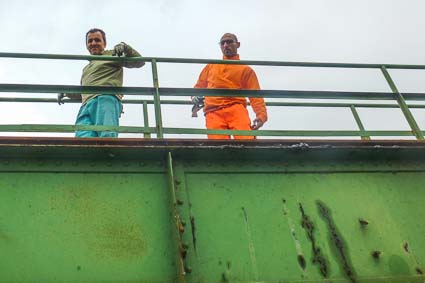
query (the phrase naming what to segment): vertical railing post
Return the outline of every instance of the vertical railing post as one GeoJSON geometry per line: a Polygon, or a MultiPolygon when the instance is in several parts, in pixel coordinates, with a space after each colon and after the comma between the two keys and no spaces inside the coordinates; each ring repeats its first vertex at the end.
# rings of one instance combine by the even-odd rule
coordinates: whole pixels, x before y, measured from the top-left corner
{"type": "Polygon", "coordinates": [[[398,104],[402,111],[406,119],[409,124],[412,131],[416,137],[418,139],[423,141],[424,137],[412,114],[409,109],[407,104],[402,94],[400,93],[391,77],[385,66],[383,66],[385,65],[381,66],[381,70],[391,89],[394,94],[395,94],[398,104]]]}
{"type": "Polygon", "coordinates": [[[163,138],[163,130],[162,121],[161,108],[160,101],[159,86],[158,77],[157,64],[156,59],[152,59],[151,63],[152,65],[153,87],[154,85],[154,107],[156,124],[157,136],[157,138],[163,138]]]}
{"type": "MultiPolygon", "coordinates": [[[[351,105],[350,108],[356,122],[359,129],[363,132],[365,131],[365,129],[358,113],[354,105],[351,105]]],[[[365,135],[361,135],[361,139],[364,140],[370,140],[370,136],[365,135]]]]}
{"type": "MultiPolygon", "coordinates": [[[[147,100],[143,101],[143,111],[144,123],[144,127],[147,129],[149,126],[148,109],[147,105],[147,101],[145,101],[147,100]]],[[[150,133],[144,133],[144,138],[149,138],[151,137],[150,133]]]]}

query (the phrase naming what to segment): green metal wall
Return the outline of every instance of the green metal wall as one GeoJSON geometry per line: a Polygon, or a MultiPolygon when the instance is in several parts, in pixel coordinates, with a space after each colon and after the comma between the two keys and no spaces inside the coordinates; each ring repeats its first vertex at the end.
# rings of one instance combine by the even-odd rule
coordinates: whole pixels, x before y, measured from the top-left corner
{"type": "Polygon", "coordinates": [[[0,259],[0,282],[138,282],[173,281],[175,270],[173,258],[175,250],[169,239],[171,235],[166,178],[161,173],[118,173],[98,172],[95,168],[90,172],[4,172],[0,174],[0,248],[2,255],[0,259]]]}
{"type": "Polygon", "coordinates": [[[0,282],[288,282],[425,282],[425,209],[424,205],[425,165],[425,143],[336,142],[310,142],[310,144],[290,142],[252,142],[227,144],[210,142],[159,142],[109,141],[83,142],[69,139],[61,142],[42,140],[35,143],[26,141],[0,142],[0,282]]]}

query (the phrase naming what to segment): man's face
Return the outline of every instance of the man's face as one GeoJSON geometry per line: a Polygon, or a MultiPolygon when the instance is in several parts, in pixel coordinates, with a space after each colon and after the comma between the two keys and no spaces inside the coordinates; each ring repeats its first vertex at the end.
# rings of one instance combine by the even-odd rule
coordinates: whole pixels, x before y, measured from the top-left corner
{"type": "Polygon", "coordinates": [[[93,33],[89,33],[86,40],[86,46],[88,50],[91,55],[101,55],[103,52],[106,46],[106,43],[103,38],[101,33],[99,32],[95,32],[93,33]]]}
{"type": "Polygon", "coordinates": [[[240,43],[232,36],[229,35],[225,35],[221,38],[220,43],[220,47],[223,54],[224,55],[228,57],[233,57],[233,56],[237,55],[237,49],[240,47],[240,43]]]}

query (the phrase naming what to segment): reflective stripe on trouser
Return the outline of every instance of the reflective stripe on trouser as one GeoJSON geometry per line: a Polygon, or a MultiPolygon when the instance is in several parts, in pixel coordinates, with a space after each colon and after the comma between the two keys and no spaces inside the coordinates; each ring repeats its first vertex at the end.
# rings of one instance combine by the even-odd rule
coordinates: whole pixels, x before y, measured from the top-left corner
{"type": "MultiPolygon", "coordinates": [[[[115,96],[111,95],[101,95],[89,100],[86,104],[82,105],[77,116],[76,125],[90,125],[119,126],[119,118],[121,113],[122,107],[121,101],[115,96]]],[[[76,132],[75,137],[117,137],[119,133],[108,131],[95,131],[81,130],[76,132]]]]}
{"type": "MultiPolygon", "coordinates": [[[[251,130],[251,123],[248,112],[245,106],[241,104],[234,104],[234,105],[210,112],[206,114],[206,125],[207,129],[240,130],[251,130]]],[[[210,139],[230,139],[230,135],[219,135],[209,134],[208,137],[210,139]]],[[[254,139],[254,136],[234,136],[234,139],[254,139]]]]}

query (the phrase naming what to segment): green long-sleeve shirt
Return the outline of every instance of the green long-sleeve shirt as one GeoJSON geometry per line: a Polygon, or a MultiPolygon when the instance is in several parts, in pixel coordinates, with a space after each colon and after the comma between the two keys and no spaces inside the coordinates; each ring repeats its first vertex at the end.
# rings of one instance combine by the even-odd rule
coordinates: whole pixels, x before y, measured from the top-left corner
{"type": "MultiPolygon", "coordinates": [[[[132,68],[138,68],[143,66],[144,62],[140,61],[136,62],[103,61],[102,61],[95,60],[97,61],[92,61],[84,67],[81,79],[81,86],[102,86],[121,87],[123,84],[123,67],[132,68]]],[[[96,93],[98,94],[81,94],[82,104],[84,104],[91,99],[102,94],[96,93]]],[[[128,45],[128,52],[126,53],[126,57],[137,57],[141,56],[139,53],[128,45]]],[[[105,50],[101,56],[112,56],[113,50],[105,50]]],[[[121,94],[115,94],[119,99],[123,99],[121,94]]]]}

